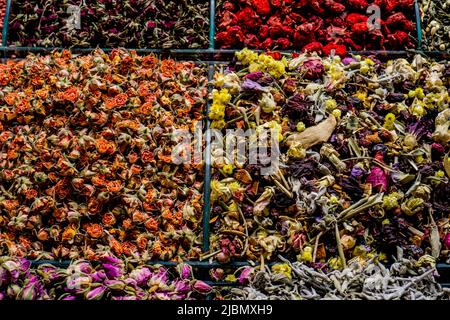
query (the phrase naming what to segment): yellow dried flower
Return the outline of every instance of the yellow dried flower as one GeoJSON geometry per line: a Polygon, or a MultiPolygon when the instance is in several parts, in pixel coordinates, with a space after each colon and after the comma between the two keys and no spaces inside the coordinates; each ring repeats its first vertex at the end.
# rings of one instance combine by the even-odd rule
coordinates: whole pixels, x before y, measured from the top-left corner
{"type": "Polygon", "coordinates": [[[313,251],[312,247],[308,246],[306,246],[303,250],[303,252],[297,256],[298,261],[308,263],[308,262],[312,262],[313,258],[313,251]]]}
{"type": "Polygon", "coordinates": [[[272,266],[272,272],[276,273],[283,274],[289,278],[290,279],[292,279],[292,271],[291,267],[287,264],[276,264],[272,266]]]}
{"type": "Polygon", "coordinates": [[[332,111],[332,114],[335,118],[340,119],[342,115],[342,114],[341,110],[337,109],[336,109],[332,111]]]}
{"type": "Polygon", "coordinates": [[[426,115],[426,111],[424,107],[423,108],[423,104],[419,103],[414,103],[410,108],[410,113],[418,117],[422,117],[422,116],[426,115]]]}
{"type": "Polygon", "coordinates": [[[292,143],[287,153],[288,156],[293,158],[302,159],[306,157],[306,150],[305,150],[300,142],[296,141],[297,142],[292,143]]]}
{"type": "Polygon", "coordinates": [[[337,104],[336,100],[332,99],[330,99],[325,102],[325,107],[327,111],[331,112],[335,109],[337,108],[337,104]]]}
{"type": "Polygon", "coordinates": [[[230,102],[232,97],[227,89],[222,89],[219,91],[215,89],[213,91],[213,100],[214,102],[226,105],[227,104],[230,102]]]}
{"type": "Polygon", "coordinates": [[[225,165],[224,165],[222,169],[224,173],[224,174],[229,175],[231,175],[233,173],[234,169],[234,165],[232,164],[227,164],[225,165]]]}
{"type": "Polygon", "coordinates": [[[249,48],[245,48],[239,52],[236,52],[236,56],[237,58],[242,64],[247,65],[252,63],[258,60],[258,55],[257,53],[253,51],[248,49],[249,48]]]}
{"type": "Polygon", "coordinates": [[[435,176],[439,178],[443,178],[445,175],[444,171],[440,170],[438,170],[435,174],[435,176]]]}
{"type": "Polygon", "coordinates": [[[383,127],[388,130],[393,130],[394,128],[394,123],[396,119],[395,115],[392,113],[388,113],[385,117],[385,122],[383,126],[383,127]]]}
{"type": "Polygon", "coordinates": [[[399,197],[398,193],[391,193],[393,194],[385,195],[383,198],[383,208],[390,210],[399,207],[399,205],[398,201],[399,197]]]}
{"type": "Polygon", "coordinates": [[[219,103],[213,102],[213,103],[211,106],[209,114],[209,118],[212,120],[223,120],[223,119],[225,116],[225,107],[224,105],[219,103]]]}
{"type": "Polygon", "coordinates": [[[306,128],[305,124],[303,122],[299,122],[296,127],[297,131],[300,132],[304,131],[306,128]]]}
{"type": "Polygon", "coordinates": [[[234,275],[230,274],[226,276],[224,280],[228,282],[236,282],[237,280],[237,279],[234,275]]]}
{"type": "Polygon", "coordinates": [[[335,270],[341,269],[343,266],[343,264],[340,258],[339,257],[335,257],[328,260],[328,266],[331,268],[335,270]]]}
{"type": "Polygon", "coordinates": [[[226,122],[222,119],[220,120],[214,120],[211,124],[211,128],[214,129],[222,130],[226,125],[226,122]]]}

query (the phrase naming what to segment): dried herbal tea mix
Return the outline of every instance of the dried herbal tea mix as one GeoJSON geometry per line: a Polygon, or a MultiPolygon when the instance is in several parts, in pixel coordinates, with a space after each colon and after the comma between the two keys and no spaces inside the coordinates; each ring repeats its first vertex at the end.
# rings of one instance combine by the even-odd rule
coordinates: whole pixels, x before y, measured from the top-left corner
{"type": "Polygon", "coordinates": [[[353,260],[365,261],[376,255],[380,261],[391,261],[397,247],[402,247],[406,258],[416,259],[428,255],[436,259],[448,257],[450,245],[449,222],[450,152],[449,64],[430,61],[419,55],[411,59],[397,59],[384,62],[374,57],[355,56],[342,58],[336,55],[324,58],[313,55],[303,54],[288,58],[279,54],[261,54],[246,49],[236,54],[236,63],[215,73],[213,101],[209,115],[214,129],[221,130],[225,137],[226,130],[254,130],[244,140],[246,146],[256,142],[259,147],[277,146],[279,150],[278,163],[271,163],[276,169],[265,175],[262,170],[271,164],[251,161],[249,153],[239,157],[216,146],[212,149],[211,213],[212,243],[211,256],[222,262],[233,260],[276,260],[278,254],[318,267],[342,268],[353,260]],[[267,144],[255,137],[270,129],[277,134],[267,144]]]}
{"type": "Polygon", "coordinates": [[[425,49],[431,51],[438,50],[442,51],[450,49],[450,1],[430,0],[421,0],[420,3],[422,26],[422,32],[425,49]]]}
{"type": "Polygon", "coordinates": [[[388,268],[379,263],[370,262],[369,264],[362,265],[358,263],[353,263],[345,269],[328,272],[318,271],[302,263],[297,262],[293,263],[278,264],[259,270],[255,268],[247,267],[239,272],[238,281],[248,284],[241,288],[234,288],[223,292],[226,299],[237,300],[448,300],[450,296],[450,291],[440,286],[435,280],[436,269],[425,261],[418,261],[402,259],[388,268]]]}
{"type": "Polygon", "coordinates": [[[209,44],[209,2],[204,0],[152,0],[148,1],[140,0],[86,0],[82,1],[70,0],[52,0],[44,1],[14,0],[12,7],[9,28],[8,45],[21,46],[54,47],[94,47],[161,48],[207,48],[209,44]]]}
{"type": "Polygon", "coordinates": [[[280,50],[290,49],[321,53],[328,55],[333,51],[343,56],[347,50],[403,50],[415,47],[416,29],[414,22],[414,0],[378,0],[374,1],[358,0],[305,0],[301,1],[291,0],[244,0],[234,1],[220,0],[217,7],[216,22],[217,27],[216,36],[217,46],[221,48],[251,48],[269,50],[275,49],[280,50]]]}
{"type": "Polygon", "coordinates": [[[91,54],[74,57],[67,51],[44,56],[29,55],[26,59],[15,61],[10,60],[0,66],[0,254],[38,259],[95,259],[106,252],[131,259],[196,259],[200,254],[204,175],[203,162],[188,162],[181,165],[173,163],[172,151],[178,143],[171,137],[175,129],[193,130],[202,121],[207,92],[206,68],[193,63],[159,59],[153,55],[139,56],[133,51],[113,50],[109,55],[97,50],[91,54]]]}

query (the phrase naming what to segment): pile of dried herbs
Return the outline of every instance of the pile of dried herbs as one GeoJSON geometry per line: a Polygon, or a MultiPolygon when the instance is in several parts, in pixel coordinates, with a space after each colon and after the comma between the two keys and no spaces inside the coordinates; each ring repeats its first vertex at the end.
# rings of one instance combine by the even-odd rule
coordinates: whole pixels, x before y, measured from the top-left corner
{"type": "Polygon", "coordinates": [[[251,283],[246,286],[232,289],[228,292],[224,291],[225,299],[238,300],[448,300],[450,296],[450,291],[441,287],[436,281],[437,270],[425,261],[414,261],[406,259],[401,259],[389,268],[380,263],[370,262],[364,265],[355,262],[346,268],[329,272],[318,271],[302,263],[297,262],[293,263],[277,264],[260,270],[255,268],[247,268],[242,271],[240,278],[244,278],[251,283]]]}
{"type": "Polygon", "coordinates": [[[172,157],[173,148],[178,144],[171,136],[176,129],[193,130],[202,120],[207,94],[207,79],[204,67],[190,62],[176,62],[170,59],[160,60],[154,55],[138,56],[134,51],[114,50],[109,54],[97,50],[88,55],[72,57],[69,51],[57,52],[43,56],[29,55],[25,60],[11,61],[0,65],[0,255],[26,257],[32,259],[95,259],[106,252],[131,259],[197,259],[200,253],[204,174],[203,163],[174,164],[172,157]]]}
{"type": "MultiPolygon", "coordinates": [[[[320,57],[304,54],[288,58],[279,54],[261,54],[246,49],[236,54],[236,63],[215,73],[213,102],[209,115],[212,127],[225,133],[227,129],[254,129],[258,134],[272,128],[276,131],[280,154],[277,169],[269,175],[262,174],[261,168],[268,164],[251,164],[248,157],[235,158],[213,146],[212,154],[213,175],[211,185],[211,225],[213,233],[211,254],[220,262],[235,260],[277,260],[277,253],[316,267],[342,268],[353,260],[365,261],[377,255],[381,261],[391,260],[398,246],[403,249],[406,258],[418,259],[427,254],[436,259],[448,259],[450,244],[449,208],[450,174],[449,152],[450,132],[449,64],[430,61],[419,55],[411,59],[395,59],[384,62],[374,57],[351,56],[342,59],[338,56],[320,57]]],[[[257,138],[251,135],[246,138],[247,143],[257,138]]]]}
{"type": "Polygon", "coordinates": [[[438,50],[442,51],[450,49],[450,2],[445,0],[444,1],[436,0],[421,0],[420,3],[422,26],[422,32],[425,49],[431,51],[438,50]]]}
{"type": "Polygon", "coordinates": [[[61,47],[102,47],[153,48],[207,48],[209,44],[209,2],[204,0],[167,1],[163,0],[129,0],[125,1],[113,0],[53,0],[41,1],[17,0],[13,2],[10,20],[8,44],[16,46],[61,47]]]}

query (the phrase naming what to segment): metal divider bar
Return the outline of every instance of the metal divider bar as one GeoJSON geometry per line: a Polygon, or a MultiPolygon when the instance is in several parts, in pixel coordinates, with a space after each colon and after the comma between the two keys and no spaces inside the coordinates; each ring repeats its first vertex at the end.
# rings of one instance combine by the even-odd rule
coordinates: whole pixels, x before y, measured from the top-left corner
{"type": "MultiPolygon", "coordinates": [[[[205,171],[204,194],[204,201],[203,224],[203,252],[208,252],[210,247],[210,191],[211,169],[211,137],[210,126],[211,122],[208,116],[210,109],[210,100],[208,95],[208,99],[206,107],[205,124],[206,122],[205,139],[206,141],[204,157],[205,161],[205,171]]],[[[213,89],[212,81],[214,77],[215,64],[209,64],[208,77],[209,82],[208,87],[208,93],[210,94],[213,89]]]]}
{"type": "MultiPolygon", "coordinates": [[[[7,0],[6,9],[5,11],[4,22],[2,33],[2,47],[6,47],[7,43],[7,38],[9,25],[10,9],[11,11],[12,0],[7,0]]],[[[3,52],[5,59],[6,57],[6,52],[5,51],[3,52]]]]}
{"type": "Polygon", "coordinates": [[[415,0],[415,10],[416,24],[416,28],[418,39],[418,49],[421,50],[422,48],[423,41],[422,36],[422,24],[421,20],[419,4],[418,1],[420,0],[415,0]]]}
{"type": "Polygon", "coordinates": [[[210,31],[209,36],[210,44],[209,48],[212,50],[216,49],[215,48],[215,0],[210,0],[210,31]]]}

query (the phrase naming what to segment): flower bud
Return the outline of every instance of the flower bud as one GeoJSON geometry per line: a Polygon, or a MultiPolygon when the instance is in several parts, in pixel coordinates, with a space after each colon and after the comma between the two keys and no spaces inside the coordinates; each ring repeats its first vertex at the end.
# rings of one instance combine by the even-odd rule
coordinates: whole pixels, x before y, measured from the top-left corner
{"type": "Polygon", "coordinates": [[[177,270],[179,274],[182,279],[187,279],[191,277],[192,275],[192,268],[190,265],[186,264],[181,264],[177,266],[177,270]]]}
{"type": "Polygon", "coordinates": [[[19,294],[21,290],[21,289],[18,285],[14,284],[11,284],[7,289],[6,293],[9,298],[16,299],[16,298],[19,294]]]}
{"type": "Polygon", "coordinates": [[[124,282],[116,280],[106,280],[105,279],[104,284],[108,289],[115,290],[122,290],[124,289],[126,285],[124,282]]]}
{"type": "Polygon", "coordinates": [[[211,292],[213,288],[204,282],[200,280],[196,280],[193,286],[194,291],[195,291],[202,294],[207,294],[211,292]]]}
{"type": "Polygon", "coordinates": [[[30,281],[23,289],[21,295],[21,299],[24,300],[35,300],[37,296],[37,279],[34,281],[30,281]]]}
{"type": "Polygon", "coordinates": [[[352,236],[348,235],[343,235],[341,238],[341,243],[344,250],[348,250],[353,249],[356,244],[356,241],[352,236]]]}
{"type": "Polygon", "coordinates": [[[241,285],[245,285],[249,283],[251,274],[252,272],[252,268],[250,267],[245,267],[240,274],[238,278],[238,280],[241,285]]]}
{"type": "Polygon", "coordinates": [[[95,288],[86,293],[85,298],[88,300],[100,300],[103,296],[105,292],[106,288],[105,286],[102,286],[95,288]]]}
{"type": "Polygon", "coordinates": [[[102,265],[106,275],[108,279],[114,279],[119,277],[122,275],[122,271],[120,267],[118,266],[107,263],[106,263],[102,265]]]}
{"type": "Polygon", "coordinates": [[[174,287],[174,291],[176,292],[183,293],[187,293],[191,290],[191,286],[189,282],[190,281],[185,280],[182,280],[175,282],[174,287]]]}
{"type": "Polygon", "coordinates": [[[444,239],[444,244],[447,249],[450,249],[450,233],[447,233],[444,239]]]}

